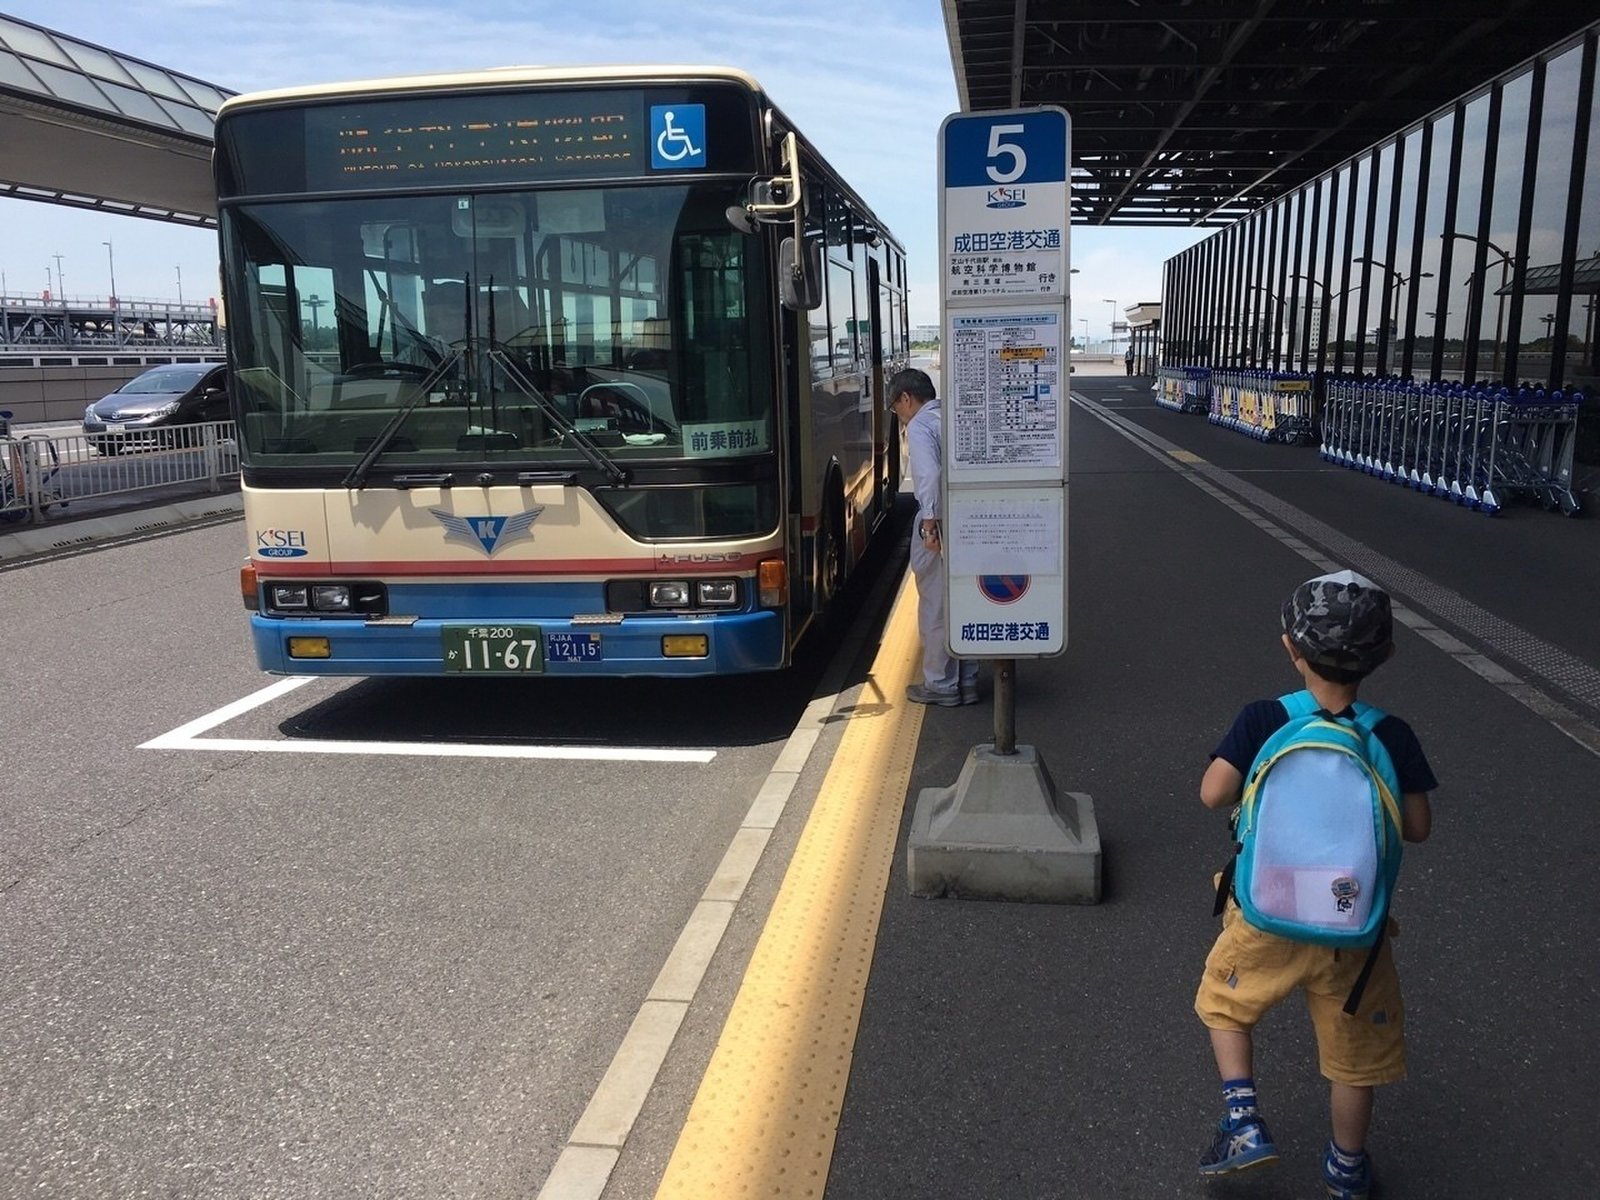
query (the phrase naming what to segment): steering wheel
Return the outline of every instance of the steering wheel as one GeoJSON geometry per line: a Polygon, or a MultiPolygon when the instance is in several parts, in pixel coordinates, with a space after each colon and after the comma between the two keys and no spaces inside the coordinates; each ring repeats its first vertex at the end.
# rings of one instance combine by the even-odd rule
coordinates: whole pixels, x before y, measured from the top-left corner
{"type": "Polygon", "coordinates": [[[353,364],[344,371],[346,378],[370,378],[388,375],[404,375],[422,379],[432,373],[435,368],[419,364],[389,360],[376,360],[353,364]]]}

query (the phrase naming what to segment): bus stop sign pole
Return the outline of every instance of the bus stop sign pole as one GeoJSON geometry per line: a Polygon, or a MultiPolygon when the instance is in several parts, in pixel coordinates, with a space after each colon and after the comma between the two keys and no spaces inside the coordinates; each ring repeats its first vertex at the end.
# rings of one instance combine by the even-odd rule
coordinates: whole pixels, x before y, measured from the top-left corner
{"type": "Polygon", "coordinates": [[[1069,408],[1070,298],[1068,288],[1070,121],[1064,110],[1050,107],[947,116],[939,135],[944,481],[942,537],[946,562],[949,651],[954,657],[993,659],[995,738],[971,749],[956,784],[919,794],[908,844],[909,887],[917,895],[1086,903],[1101,899],[1101,849],[1090,796],[1058,792],[1036,747],[1015,741],[1015,671],[1018,660],[1059,655],[1065,650],[1067,555],[1067,439],[1069,408]]]}

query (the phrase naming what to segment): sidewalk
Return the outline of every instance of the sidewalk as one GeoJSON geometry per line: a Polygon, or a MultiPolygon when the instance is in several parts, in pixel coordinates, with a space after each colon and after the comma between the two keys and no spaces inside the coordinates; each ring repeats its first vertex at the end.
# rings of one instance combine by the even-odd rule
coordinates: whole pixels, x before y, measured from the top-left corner
{"type": "Polygon", "coordinates": [[[1415,1200],[1433,1197],[1535,1198],[1595,1194],[1600,1174],[1592,1130],[1600,1126],[1600,1048],[1592,1016],[1600,999],[1600,912],[1587,887],[1600,834],[1600,611],[1600,525],[1515,506],[1494,519],[1323,463],[1314,449],[1265,445],[1153,405],[1148,380],[1074,378],[1105,418],[1075,406],[1071,431],[1068,652],[1018,666],[1017,740],[1038,746],[1059,790],[1091,794],[1104,846],[1105,899],[1093,908],[914,899],[906,889],[904,840],[919,789],[951,785],[970,746],[992,739],[991,707],[928,710],[906,802],[827,1187],[833,1200],[947,1197],[1153,1200],[1204,1195],[1291,1199],[1318,1194],[1327,1098],[1302,1005],[1289,1001],[1263,1025],[1255,1073],[1284,1161],[1241,1182],[1202,1187],[1194,1167],[1220,1108],[1216,1071],[1191,1001],[1214,930],[1211,877],[1230,854],[1225,818],[1201,807],[1196,793],[1209,752],[1241,704],[1298,686],[1277,642],[1279,605],[1294,585],[1331,562],[1360,569],[1386,584],[1403,610],[1396,658],[1377,673],[1363,696],[1411,720],[1441,780],[1431,841],[1408,849],[1396,911],[1405,931],[1395,944],[1407,996],[1410,1081],[1381,1090],[1371,1146],[1382,1196],[1415,1200]]]}
{"type": "Polygon", "coordinates": [[[207,491],[203,483],[184,483],[113,495],[74,500],[67,507],[52,507],[41,524],[0,524],[0,565],[37,555],[87,547],[97,543],[125,537],[171,531],[196,522],[222,518],[243,513],[237,482],[219,492],[207,491]]]}

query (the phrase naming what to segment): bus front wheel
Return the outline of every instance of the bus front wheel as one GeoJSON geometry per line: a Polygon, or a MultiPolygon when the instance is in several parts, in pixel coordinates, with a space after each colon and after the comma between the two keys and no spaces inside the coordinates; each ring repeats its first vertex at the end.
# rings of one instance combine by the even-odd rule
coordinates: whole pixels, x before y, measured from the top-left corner
{"type": "Polygon", "coordinates": [[[817,574],[817,606],[818,610],[825,609],[842,588],[844,576],[844,539],[842,498],[833,490],[818,528],[816,554],[817,574]]]}

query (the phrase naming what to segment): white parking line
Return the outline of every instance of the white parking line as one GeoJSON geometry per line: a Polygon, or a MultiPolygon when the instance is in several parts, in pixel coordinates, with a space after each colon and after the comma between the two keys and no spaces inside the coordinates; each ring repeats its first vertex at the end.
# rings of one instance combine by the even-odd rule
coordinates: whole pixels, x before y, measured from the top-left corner
{"type": "Polygon", "coordinates": [[[412,742],[396,742],[206,738],[198,736],[254,709],[263,706],[312,681],[316,677],[289,677],[140,745],[139,749],[169,749],[241,752],[491,758],[593,761],[709,763],[716,757],[716,751],[639,747],[534,746],[412,742]]]}

